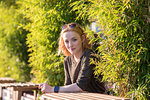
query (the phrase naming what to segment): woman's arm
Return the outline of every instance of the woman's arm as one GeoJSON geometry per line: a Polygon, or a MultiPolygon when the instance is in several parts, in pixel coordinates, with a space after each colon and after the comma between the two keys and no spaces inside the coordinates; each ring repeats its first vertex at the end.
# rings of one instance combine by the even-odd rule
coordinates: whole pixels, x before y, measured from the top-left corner
{"type": "MultiPolygon", "coordinates": [[[[64,86],[60,86],[59,89],[60,94],[61,93],[68,92],[82,92],[82,89],[78,87],[76,83],[75,83],[68,85],[64,86]]],[[[42,83],[44,84],[40,84],[39,87],[43,93],[53,93],[54,91],[54,87],[49,86],[47,83],[42,83]]]]}
{"type": "Polygon", "coordinates": [[[82,89],[78,87],[79,86],[75,83],[72,84],[64,86],[61,86],[59,90],[59,92],[82,92],[82,89]]]}

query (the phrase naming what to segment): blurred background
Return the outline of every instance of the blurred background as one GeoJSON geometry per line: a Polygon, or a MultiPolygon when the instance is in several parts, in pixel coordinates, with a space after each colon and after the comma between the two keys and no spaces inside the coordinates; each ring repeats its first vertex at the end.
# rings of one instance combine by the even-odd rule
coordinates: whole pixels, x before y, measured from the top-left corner
{"type": "Polygon", "coordinates": [[[112,95],[122,96],[137,99],[146,99],[150,94],[150,25],[150,1],[148,0],[0,0],[0,77],[10,77],[20,82],[32,82],[39,83],[46,82],[53,86],[56,85],[63,85],[64,81],[64,74],[63,63],[64,55],[57,55],[58,44],[58,40],[62,25],[72,22],[78,23],[83,27],[91,41],[91,43],[98,45],[92,47],[97,52],[95,56],[99,57],[101,59],[98,61],[91,60],[91,64],[92,63],[96,64],[95,75],[103,74],[103,80],[112,90],[114,94],[112,95]]]}

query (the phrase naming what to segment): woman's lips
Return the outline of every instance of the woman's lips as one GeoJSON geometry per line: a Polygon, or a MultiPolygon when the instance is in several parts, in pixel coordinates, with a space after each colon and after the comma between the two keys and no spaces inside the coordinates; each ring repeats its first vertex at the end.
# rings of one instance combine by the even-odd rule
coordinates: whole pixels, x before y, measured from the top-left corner
{"type": "Polygon", "coordinates": [[[72,51],[76,49],[75,48],[71,48],[72,51]]]}

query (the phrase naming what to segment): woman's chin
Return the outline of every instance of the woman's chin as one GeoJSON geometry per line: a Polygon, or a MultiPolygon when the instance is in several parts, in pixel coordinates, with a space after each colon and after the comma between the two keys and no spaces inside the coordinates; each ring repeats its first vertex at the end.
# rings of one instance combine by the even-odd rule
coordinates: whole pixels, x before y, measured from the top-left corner
{"type": "Polygon", "coordinates": [[[72,51],[70,52],[72,56],[73,55],[76,53],[72,51]]]}

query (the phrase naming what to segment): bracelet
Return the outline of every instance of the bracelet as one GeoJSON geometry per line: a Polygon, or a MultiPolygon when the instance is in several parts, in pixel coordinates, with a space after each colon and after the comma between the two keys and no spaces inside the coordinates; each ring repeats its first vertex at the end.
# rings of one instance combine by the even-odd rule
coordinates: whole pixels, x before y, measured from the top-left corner
{"type": "Polygon", "coordinates": [[[54,88],[54,92],[57,93],[59,92],[59,86],[55,86],[54,88]]]}

